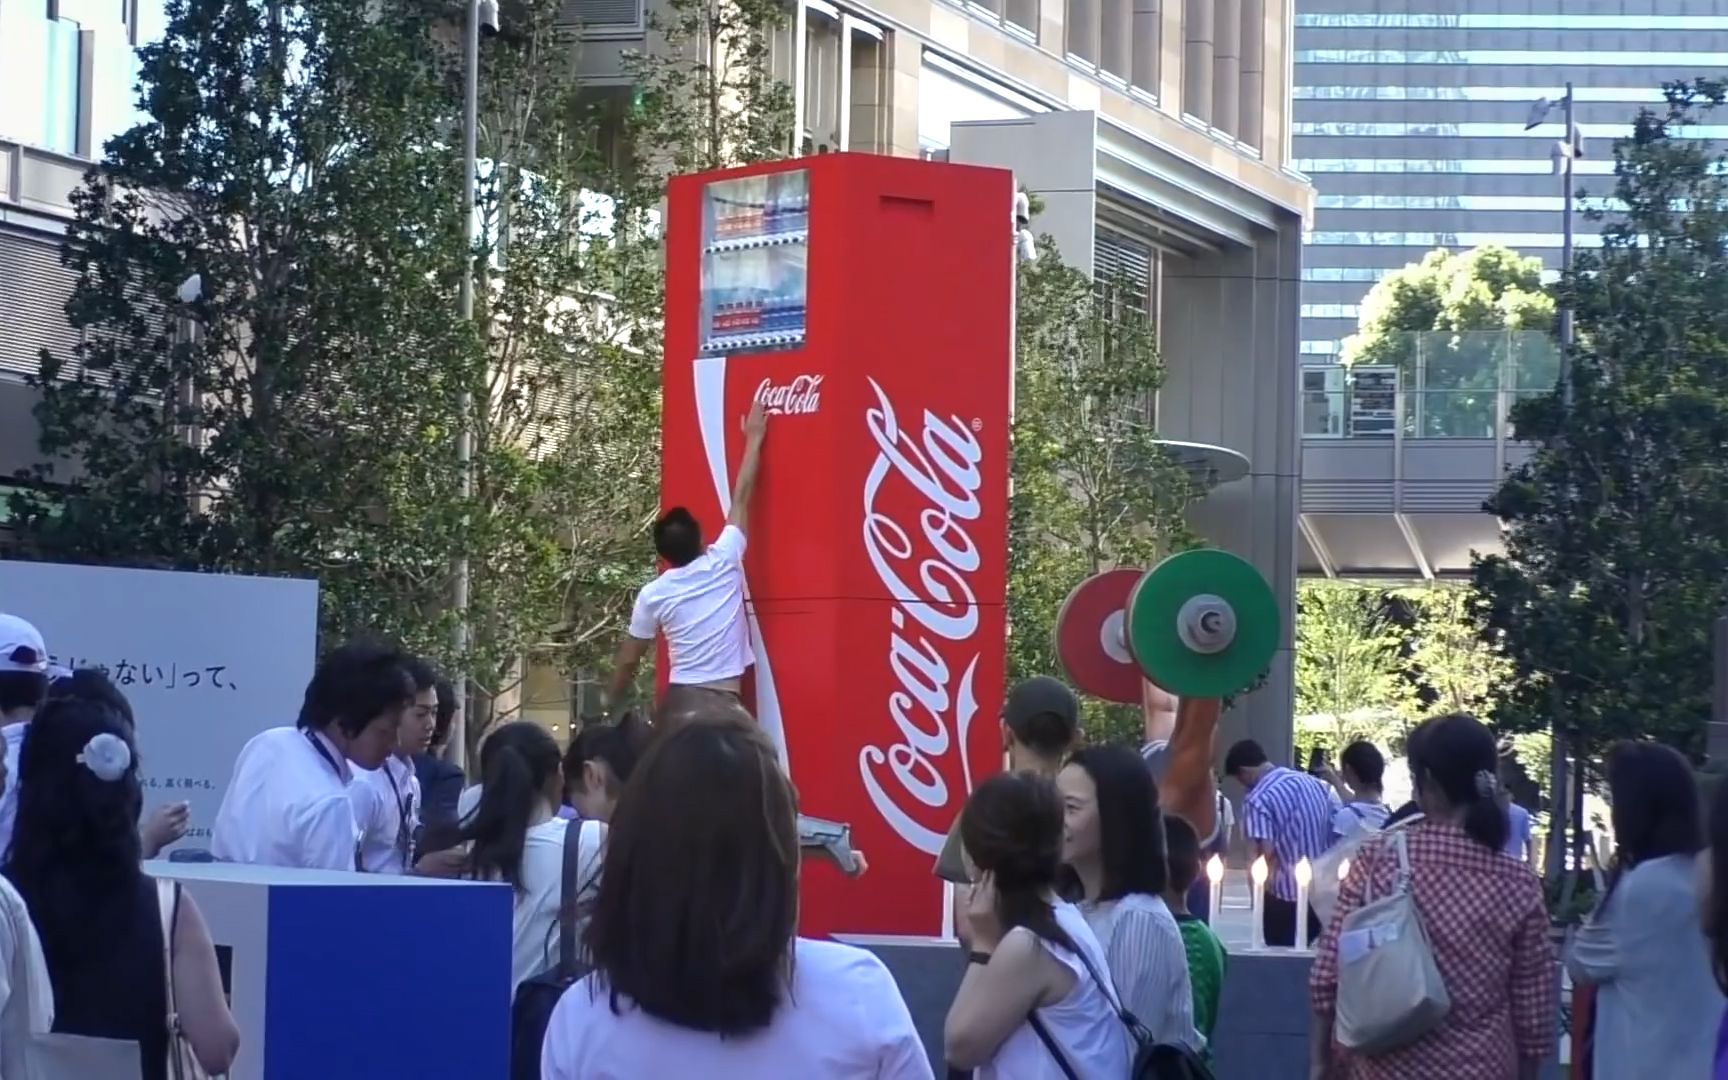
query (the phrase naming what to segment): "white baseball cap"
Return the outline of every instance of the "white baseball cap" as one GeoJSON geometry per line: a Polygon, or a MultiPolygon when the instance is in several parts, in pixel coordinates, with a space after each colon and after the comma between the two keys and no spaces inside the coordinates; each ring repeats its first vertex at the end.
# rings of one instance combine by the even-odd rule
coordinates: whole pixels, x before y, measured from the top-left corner
{"type": "Polygon", "coordinates": [[[41,634],[34,625],[19,617],[0,612],[0,671],[47,673],[49,656],[41,634]]]}

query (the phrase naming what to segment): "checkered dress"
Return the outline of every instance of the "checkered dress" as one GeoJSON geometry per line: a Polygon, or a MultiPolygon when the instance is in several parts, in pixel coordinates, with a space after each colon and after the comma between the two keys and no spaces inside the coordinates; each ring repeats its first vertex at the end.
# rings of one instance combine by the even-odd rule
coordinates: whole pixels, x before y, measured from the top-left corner
{"type": "MultiPolygon", "coordinates": [[[[1548,920],[1539,881],[1529,870],[1503,853],[1484,848],[1451,822],[1425,820],[1407,827],[1413,894],[1452,1004],[1447,1017],[1434,1031],[1407,1047],[1375,1057],[1357,1056],[1335,1047],[1336,1075],[1351,1080],[1516,1080],[1520,1058],[1546,1059],[1556,1051],[1555,957],[1548,935],[1548,920]]],[[[1330,1016],[1336,1002],[1338,936],[1344,915],[1362,906],[1366,880],[1376,898],[1389,894],[1394,884],[1396,857],[1385,841],[1373,841],[1363,849],[1342,886],[1334,917],[1317,945],[1309,986],[1315,1012],[1330,1016]]]]}

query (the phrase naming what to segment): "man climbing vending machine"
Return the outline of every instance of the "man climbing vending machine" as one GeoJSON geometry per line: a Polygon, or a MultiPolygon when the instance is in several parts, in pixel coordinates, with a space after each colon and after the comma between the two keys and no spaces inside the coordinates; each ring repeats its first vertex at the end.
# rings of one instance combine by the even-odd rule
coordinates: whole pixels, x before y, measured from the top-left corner
{"type": "Polygon", "coordinates": [[[803,870],[802,933],[935,935],[944,928],[943,884],[930,874],[932,860],[973,785],[1002,766],[998,716],[1004,679],[1008,441],[1011,388],[1012,182],[1007,172],[873,155],[833,154],[676,179],[669,194],[667,315],[663,393],[663,505],[689,507],[710,537],[719,531],[743,443],[740,420],[758,399],[770,413],[744,563],[753,660],[744,688],[745,703],[776,740],[806,813],[851,825],[853,847],[868,854],[869,872],[854,881],[816,864],[803,870]]]}

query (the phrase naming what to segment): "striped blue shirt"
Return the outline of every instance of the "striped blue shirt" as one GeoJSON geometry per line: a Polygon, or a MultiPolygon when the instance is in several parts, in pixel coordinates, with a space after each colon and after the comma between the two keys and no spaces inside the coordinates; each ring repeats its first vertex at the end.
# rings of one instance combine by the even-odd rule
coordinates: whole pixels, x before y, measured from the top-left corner
{"type": "Polygon", "coordinates": [[[1334,814],[1338,808],[1338,801],[1331,787],[1319,779],[1285,767],[1274,767],[1249,789],[1243,800],[1245,833],[1251,839],[1264,842],[1271,847],[1276,864],[1268,885],[1271,895],[1294,902],[1297,898],[1294,867],[1302,858],[1312,860],[1330,847],[1334,814]]]}

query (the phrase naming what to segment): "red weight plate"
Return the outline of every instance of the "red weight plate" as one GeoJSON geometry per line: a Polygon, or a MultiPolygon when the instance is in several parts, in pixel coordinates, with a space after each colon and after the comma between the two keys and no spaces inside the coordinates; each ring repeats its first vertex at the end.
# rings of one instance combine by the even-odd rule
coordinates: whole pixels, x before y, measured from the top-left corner
{"type": "Polygon", "coordinates": [[[1129,650],[1126,631],[1126,615],[1130,593],[1144,573],[1136,569],[1116,569],[1085,579],[1068,596],[1059,612],[1055,632],[1056,654],[1068,678],[1080,692],[1114,702],[1130,704],[1141,702],[1143,674],[1129,650]]]}

